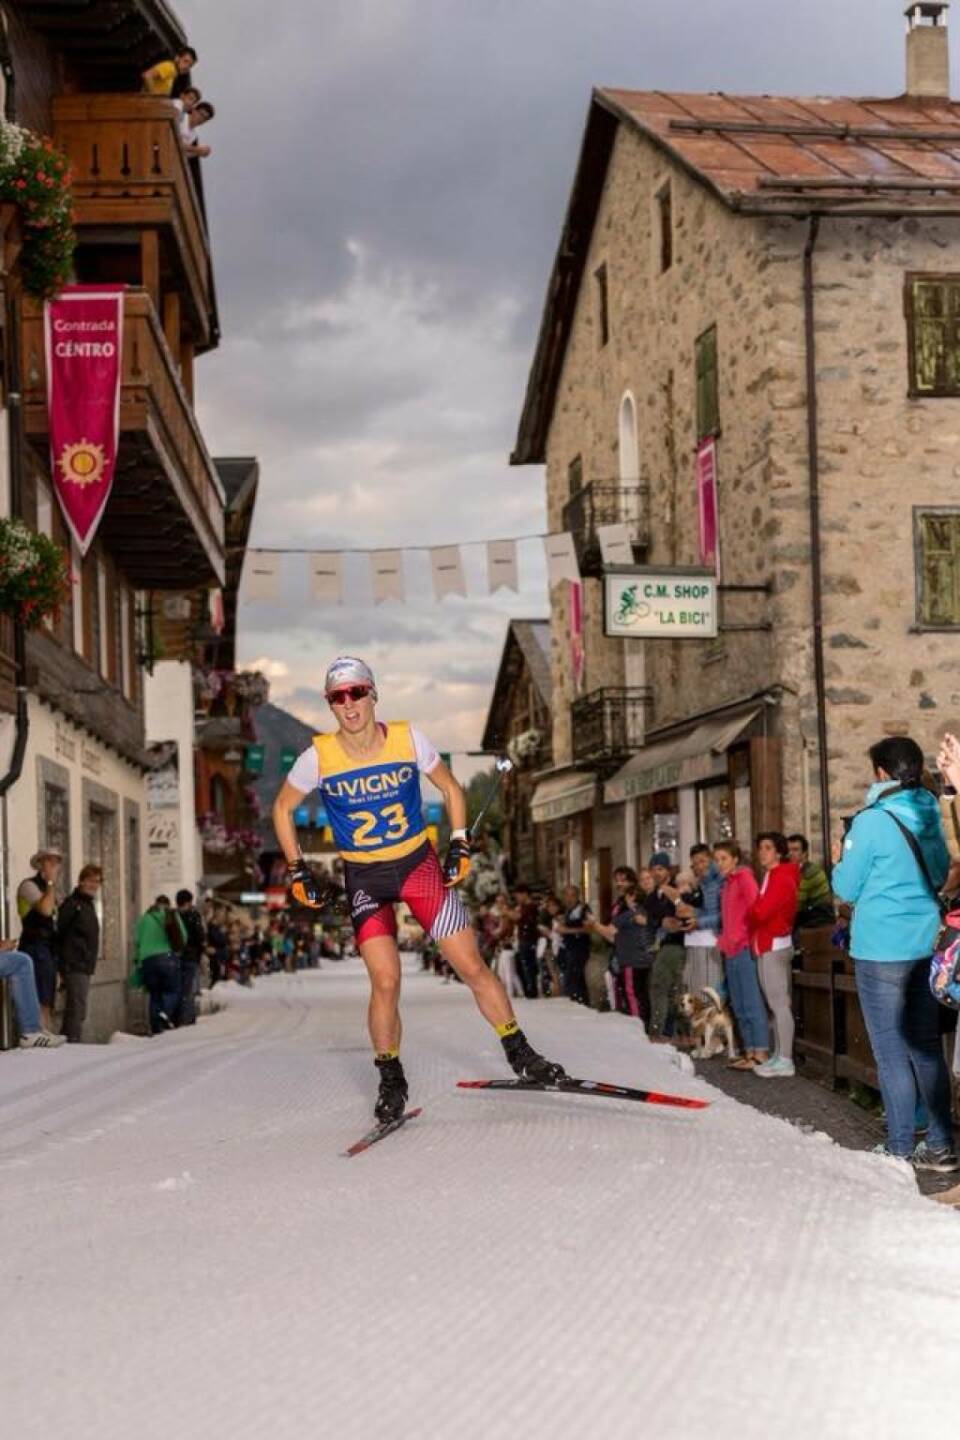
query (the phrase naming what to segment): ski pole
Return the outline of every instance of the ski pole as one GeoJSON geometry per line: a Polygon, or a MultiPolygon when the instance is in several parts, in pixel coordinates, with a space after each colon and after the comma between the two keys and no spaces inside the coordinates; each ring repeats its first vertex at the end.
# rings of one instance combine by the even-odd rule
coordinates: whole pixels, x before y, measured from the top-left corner
{"type": "Polygon", "coordinates": [[[506,755],[496,758],[495,765],[495,773],[481,808],[468,829],[468,837],[472,842],[480,822],[488,810],[499,790],[503,776],[509,773],[513,768],[513,763],[506,755]]]}

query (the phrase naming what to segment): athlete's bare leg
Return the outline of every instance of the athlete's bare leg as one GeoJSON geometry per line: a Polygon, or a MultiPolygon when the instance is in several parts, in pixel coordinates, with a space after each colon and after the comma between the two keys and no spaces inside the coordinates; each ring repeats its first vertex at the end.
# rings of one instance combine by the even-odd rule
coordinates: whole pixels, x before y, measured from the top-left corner
{"type": "Polygon", "coordinates": [[[493,1027],[505,1025],[515,1019],[513,1008],[503,985],[484,962],[480,954],[472,929],[464,929],[438,941],[441,954],[471,991],[478,1008],[493,1027]]]}
{"type": "Polygon", "coordinates": [[[390,936],[381,935],[373,937],[361,943],[359,949],[371,980],[371,991],[368,1014],[369,1032],[375,1053],[381,1055],[399,1050],[402,1029],[399,1011],[399,1002],[401,983],[401,964],[396,941],[390,936]]]}

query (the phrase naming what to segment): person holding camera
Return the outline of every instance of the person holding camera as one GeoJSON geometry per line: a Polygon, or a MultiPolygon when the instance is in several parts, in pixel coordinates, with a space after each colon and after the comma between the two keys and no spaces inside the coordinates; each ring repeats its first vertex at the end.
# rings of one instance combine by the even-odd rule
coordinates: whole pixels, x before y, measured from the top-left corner
{"type": "Polygon", "coordinates": [[[875,776],[863,807],[845,826],[845,838],[833,844],[833,890],[838,899],[854,906],[849,942],[860,1004],[877,1067],[887,1126],[887,1141],[880,1151],[912,1162],[915,1168],[949,1174],[960,1168],[953,1142],[950,1084],[940,1040],[937,1003],[928,986],[930,959],[940,926],[939,892],[947,878],[949,863],[937,801],[923,785],[924,763],[920,746],[908,737],[889,737],[875,744],[868,752],[875,776]],[[915,1145],[915,1115],[918,1092],[928,1110],[929,1126],[926,1139],[915,1145]]]}

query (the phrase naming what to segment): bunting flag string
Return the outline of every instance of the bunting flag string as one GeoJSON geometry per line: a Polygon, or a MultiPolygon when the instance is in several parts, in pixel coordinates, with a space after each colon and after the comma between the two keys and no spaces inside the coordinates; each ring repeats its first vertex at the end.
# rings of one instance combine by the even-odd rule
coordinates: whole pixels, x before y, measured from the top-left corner
{"type": "MultiPolygon", "coordinates": [[[[479,587],[491,596],[502,589],[518,593],[520,588],[519,552],[522,546],[540,546],[546,561],[548,583],[551,587],[564,581],[579,586],[581,578],[574,536],[566,531],[436,546],[417,545],[385,549],[344,547],[337,549],[315,549],[300,547],[251,547],[247,549],[240,590],[241,602],[278,602],[288,557],[303,557],[306,564],[308,592],[313,601],[327,605],[341,605],[349,589],[352,603],[361,603],[364,591],[376,606],[392,601],[404,604],[410,591],[407,561],[412,554],[426,555],[434,600],[441,602],[449,596],[465,598],[469,595],[463,551],[482,548],[484,565],[473,567],[472,576],[483,574],[479,587]],[[350,556],[349,565],[360,564],[361,586],[348,585],[344,566],[350,556]],[[362,582],[364,563],[368,580],[362,582]]],[[[616,524],[596,528],[603,558],[606,564],[630,564],[633,558],[628,524],[616,524]]]]}

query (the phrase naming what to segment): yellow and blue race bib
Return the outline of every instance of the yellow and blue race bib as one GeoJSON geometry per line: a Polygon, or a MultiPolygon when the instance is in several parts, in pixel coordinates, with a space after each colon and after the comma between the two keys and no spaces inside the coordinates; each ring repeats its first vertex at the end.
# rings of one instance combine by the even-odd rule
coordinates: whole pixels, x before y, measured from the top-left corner
{"type": "Polygon", "coordinates": [[[416,850],[427,838],[423,825],[419,767],[409,725],[405,722],[388,723],[383,748],[374,761],[360,762],[346,753],[335,734],[314,736],[321,779],[320,788],[334,839],[343,859],[360,863],[399,859],[416,850]]]}

